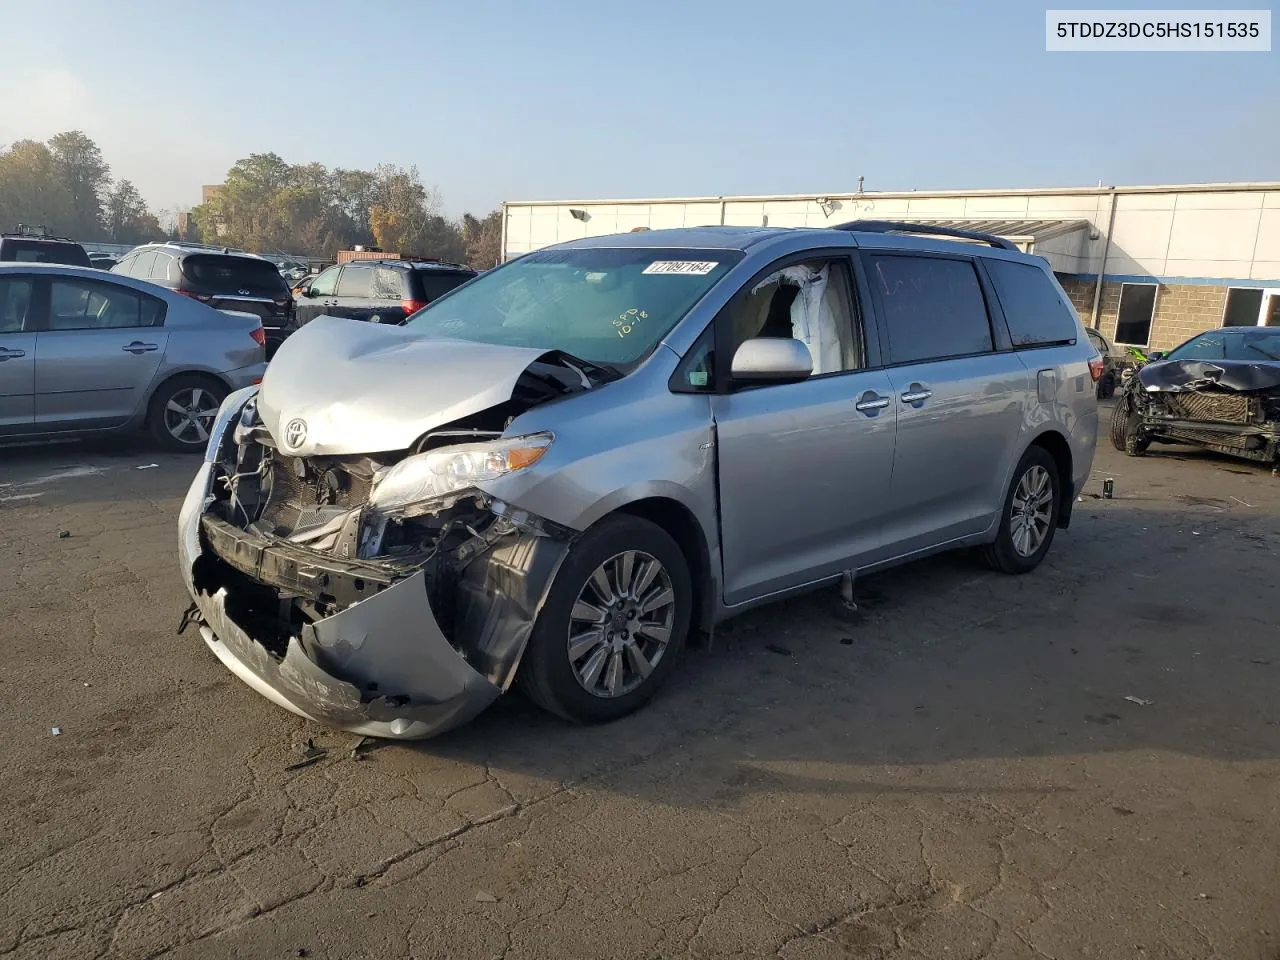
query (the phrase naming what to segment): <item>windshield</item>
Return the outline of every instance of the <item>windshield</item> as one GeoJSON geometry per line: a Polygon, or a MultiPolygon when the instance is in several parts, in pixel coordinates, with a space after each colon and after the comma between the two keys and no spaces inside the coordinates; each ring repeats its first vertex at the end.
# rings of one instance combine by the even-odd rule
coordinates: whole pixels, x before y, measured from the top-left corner
{"type": "Polygon", "coordinates": [[[424,336],[469,340],[483,343],[559,350],[600,364],[629,364],[645,356],[742,256],[741,252],[724,250],[584,248],[531,253],[480,277],[413,315],[405,324],[424,336]]]}
{"type": "Polygon", "coordinates": [[[1232,332],[1212,331],[1200,335],[1171,351],[1166,358],[1170,360],[1199,360],[1280,361],[1280,329],[1260,328],[1243,332],[1232,332]]]}

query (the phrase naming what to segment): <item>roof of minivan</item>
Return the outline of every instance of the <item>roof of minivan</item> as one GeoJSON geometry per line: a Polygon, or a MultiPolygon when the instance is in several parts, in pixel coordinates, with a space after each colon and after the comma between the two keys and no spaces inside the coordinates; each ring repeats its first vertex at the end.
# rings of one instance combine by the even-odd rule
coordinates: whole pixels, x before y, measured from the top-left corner
{"type": "Polygon", "coordinates": [[[772,227],[705,226],[701,227],[663,229],[587,237],[556,244],[552,249],[595,248],[677,248],[745,251],[768,241],[807,236],[814,246],[845,246],[855,242],[861,247],[872,249],[898,249],[943,252],[954,252],[959,248],[1004,259],[1038,261],[1036,256],[967,241],[935,238],[903,233],[889,233],[814,227],[772,227]]]}

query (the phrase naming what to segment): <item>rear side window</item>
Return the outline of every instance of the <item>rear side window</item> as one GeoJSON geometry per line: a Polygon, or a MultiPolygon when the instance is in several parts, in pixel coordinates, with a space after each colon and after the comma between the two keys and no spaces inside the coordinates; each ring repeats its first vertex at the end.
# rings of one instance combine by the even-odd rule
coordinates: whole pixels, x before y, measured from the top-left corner
{"type": "Polygon", "coordinates": [[[336,295],[342,297],[369,299],[371,283],[374,270],[370,267],[347,265],[339,278],[336,295]]]}
{"type": "Polygon", "coordinates": [[[881,302],[889,339],[890,363],[900,364],[976,354],[992,351],[993,341],[984,296],[975,268],[969,260],[895,255],[872,255],[869,259],[871,280],[881,302]]]}
{"type": "Polygon", "coordinates": [[[374,271],[370,297],[378,299],[401,300],[406,298],[402,280],[402,271],[390,268],[379,268],[374,271]]]}
{"type": "Polygon", "coordinates": [[[475,274],[464,272],[449,272],[430,270],[415,270],[414,273],[419,290],[416,299],[430,301],[437,299],[472,278],[475,274]]]}
{"type": "Polygon", "coordinates": [[[49,329],[53,331],[130,328],[160,326],[164,318],[164,303],[156,299],[117,284],[106,284],[75,278],[71,279],[54,279],[50,285],[50,306],[49,329]]]}
{"type": "Polygon", "coordinates": [[[282,297],[287,295],[288,291],[282,276],[273,264],[268,261],[225,255],[197,255],[186,256],[182,263],[182,272],[199,288],[213,293],[271,297],[282,297]]]}
{"type": "Polygon", "coordinates": [[[0,258],[7,261],[62,264],[88,267],[92,265],[87,253],[80,244],[68,242],[55,242],[14,238],[5,238],[1,245],[4,254],[0,258]]]}
{"type": "Polygon", "coordinates": [[[1024,348],[1074,343],[1077,337],[1077,322],[1047,274],[1033,265],[996,259],[986,259],[985,264],[1004,312],[1014,348],[1024,348]]]}
{"type": "Polygon", "coordinates": [[[128,275],[135,278],[146,279],[150,277],[151,273],[151,269],[155,262],[156,256],[156,251],[147,251],[140,254],[133,260],[128,268],[128,275]]]}

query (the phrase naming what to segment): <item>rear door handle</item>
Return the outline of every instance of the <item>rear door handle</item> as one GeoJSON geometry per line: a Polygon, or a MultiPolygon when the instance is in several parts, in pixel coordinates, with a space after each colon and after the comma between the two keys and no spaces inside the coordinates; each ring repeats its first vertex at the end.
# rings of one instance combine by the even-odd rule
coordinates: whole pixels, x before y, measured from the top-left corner
{"type": "Polygon", "coordinates": [[[153,352],[159,348],[156,344],[135,341],[121,348],[123,351],[138,355],[149,352],[153,352]]]}
{"type": "Polygon", "coordinates": [[[890,398],[878,394],[873,391],[866,391],[855,404],[855,409],[870,416],[889,406],[890,398]]]}
{"type": "Polygon", "coordinates": [[[18,349],[0,348],[0,361],[20,358],[26,356],[26,352],[22,350],[18,349]]]}
{"type": "Polygon", "coordinates": [[[932,396],[932,391],[919,384],[913,383],[907,391],[903,392],[900,396],[901,402],[911,405],[921,405],[932,396]]]}

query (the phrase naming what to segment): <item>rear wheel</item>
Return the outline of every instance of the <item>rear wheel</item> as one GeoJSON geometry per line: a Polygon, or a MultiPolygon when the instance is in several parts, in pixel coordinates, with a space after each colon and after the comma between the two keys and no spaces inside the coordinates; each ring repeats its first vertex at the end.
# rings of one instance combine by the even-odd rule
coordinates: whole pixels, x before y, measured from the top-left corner
{"type": "Polygon", "coordinates": [[[153,397],[148,412],[147,427],[155,441],[164,448],[177,452],[201,452],[206,448],[213,422],[227,392],[222,384],[208,377],[193,374],[176,377],[163,384],[153,397]]]}
{"type": "Polygon", "coordinates": [[[578,723],[614,720],[636,710],[652,697],[677,665],[690,624],[693,592],[689,567],[678,545],[663,529],[641,518],[615,515],[596,524],[572,547],[560,569],[537,621],[518,674],[527,695],[545,709],[578,723]]]}
{"type": "Polygon", "coordinates": [[[1032,446],[1026,451],[1015,470],[1004,504],[1001,521],[996,540],[983,549],[984,560],[994,569],[1011,574],[1027,573],[1039,565],[1051,545],[1055,533],[1060,506],[1060,481],[1057,465],[1052,456],[1042,446],[1032,446]]]}

